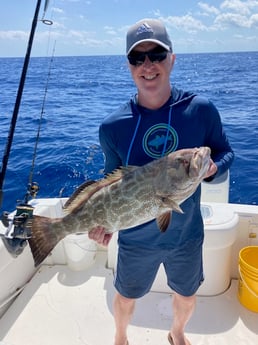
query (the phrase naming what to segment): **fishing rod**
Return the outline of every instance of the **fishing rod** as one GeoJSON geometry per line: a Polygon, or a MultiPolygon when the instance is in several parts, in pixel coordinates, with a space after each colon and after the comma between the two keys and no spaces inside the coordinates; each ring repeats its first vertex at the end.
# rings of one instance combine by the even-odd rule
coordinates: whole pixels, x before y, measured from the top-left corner
{"type": "MultiPolygon", "coordinates": [[[[8,135],[5,149],[2,161],[2,164],[0,174],[0,206],[1,208],[3,197],[3,185],[5,177],[12,144],[16,125],[18,115],[22,97],[25,82],[29,63],[34,36],[37,25],[40,7],[41,5],[41,0],[37,0],[37,2],[33,19],[29,38],[27,48],[20,80],[13,112],[8,135]]],[[[43,16],[41,20],[44,24],[51,25],[52,21],[44,19],[44,16],[48,6],[50,0],[46,0],[45,2],[43,16]]]]}
{"type": "MultiPolygon", "coordinates": [[[[23,250],[27,244],[27,240],[31,237],[31,230],[33,215],[33,207],[28,204],[28,192],[31,196],[38,191],[35,184],[31,184],[30,191],[28,190],[23,203],[19,204],[16,208],[16,213],[11,219],[8,212],[4,212],[1,219],[5,229],[4,232],[0,231],[0,236],[6,248],[12,256],[17,257],[23,250]]],[[[0,174],[0,206],[2,205],[3,193],[2,189],[7,167],[15,130],[18,115],[21,101],[27,73],[34,36],[38,20],[38,17],[41,4],[41,0],[37,0],[37,2],[33,19],[26,53],[15,103],[5,150],[3,158],[1,171],[0,174]]],[[[40,21],[47,25],[52,25],[52,21],[44,18],[45,13],[49,4],[49,0],[46,0],[42,19],[40,21]]]]}

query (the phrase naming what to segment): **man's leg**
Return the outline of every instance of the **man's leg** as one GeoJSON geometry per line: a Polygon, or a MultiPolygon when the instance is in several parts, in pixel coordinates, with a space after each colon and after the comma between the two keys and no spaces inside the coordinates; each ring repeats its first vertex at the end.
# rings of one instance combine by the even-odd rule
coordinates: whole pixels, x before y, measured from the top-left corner
{"type": "Polygon", "coordinates": [[[126,345],[127,343],[127,328],[133,314],[135,305],[135,299],[131,299],[124,297],[120,294],[116,293],[114,300],[113,306],[115,323],[116,328],[115,339],[115,345],[126,345]]]}
{"type": "Polygon", "coordinates": [[[172,324],[170,334],[173,340],[174,345],[190,345],[189,341],[185,338],[184,331],[185,327],[187,323],[190,319],[192,315],[195,308],[196,301],[196,297],[195,295],[188,297],[183,296],[176,293],[174,294],[173,303],[173,315],[174,315],[172,324]]]}

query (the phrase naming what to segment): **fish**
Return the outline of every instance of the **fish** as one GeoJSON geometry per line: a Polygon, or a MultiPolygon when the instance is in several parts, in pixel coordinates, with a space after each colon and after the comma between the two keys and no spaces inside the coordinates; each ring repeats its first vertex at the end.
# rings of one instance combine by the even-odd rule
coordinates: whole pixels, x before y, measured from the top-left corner
{"type": "Polygon", "coordinates": [[[141,166],[134,166],[120,167],[100,180],[82,183],[64,205],[64,215],[59,218],[50,218],[37,215],[33,216],[31,228],[31,236],[28,240],[36,268],[50,254],[59,241],[68,235],[74,233],[86,233],[99,226],[104,227],[107,234],[132,228],[155,219],[161,232],[165,232],[171,221],[173,211],[183,213],[180,204],[192,195],[205,177],[209,168],[211,151],[209,147],[201,147],[197,148],[188,148],[175,151],[165,156],[141,166]]]}
{"type": "Polygon", "coordinates": [[[160,147],[158,146],[164,145],[166,141],[172,141],[172,137],[170,134],[168,137],[164,135],[159,136],[158,134],[154,139],[149,142],[149,145],[156,148],[156,150],[160,147]]]}

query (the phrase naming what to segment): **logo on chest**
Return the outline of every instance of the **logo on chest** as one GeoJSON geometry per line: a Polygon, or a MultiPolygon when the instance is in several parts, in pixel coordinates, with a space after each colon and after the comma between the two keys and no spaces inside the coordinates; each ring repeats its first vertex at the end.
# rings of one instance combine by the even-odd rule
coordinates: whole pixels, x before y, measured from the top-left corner
{"type": "Polygon", "coordinates": [[[158,158],[176,150],[178,146],[178,137],[177,133],[174,128],[165,123],[163,123],[152,126],[145,134],[143,138],[142,145],[144,150],[147,155],[153,158],[158,158]]]}

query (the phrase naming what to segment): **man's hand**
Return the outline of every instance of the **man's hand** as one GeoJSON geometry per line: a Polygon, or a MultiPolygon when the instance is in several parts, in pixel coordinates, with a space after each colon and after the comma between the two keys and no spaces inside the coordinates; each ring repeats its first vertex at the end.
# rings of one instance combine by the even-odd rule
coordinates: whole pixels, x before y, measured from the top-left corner
{"type": "Polygon", "coordinates": [[[95,228],[94,228],[88,233],[88,237],[93,240],[97,242],[97,243],[101,245],[106,246],[108,245],[111,239],[113,234],[111,233],[106,233],[104,227],[99,226],[95,228]]]}

